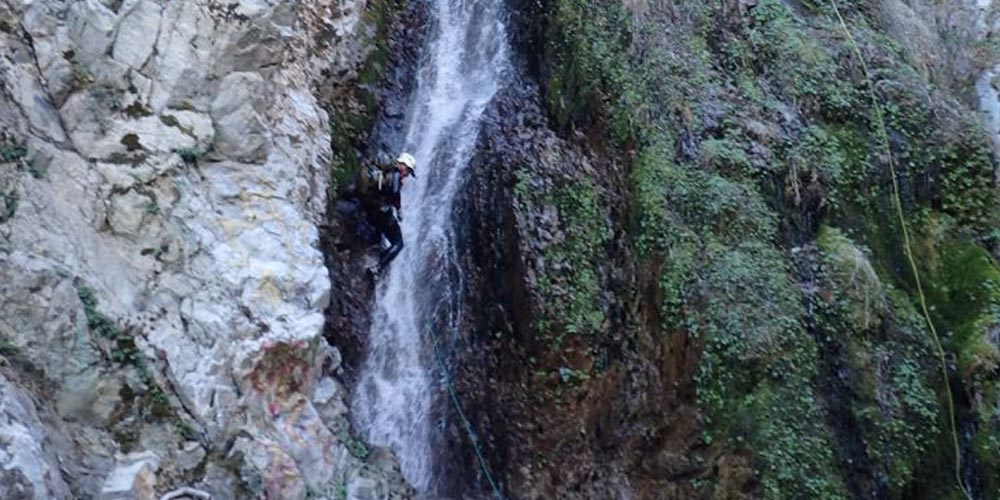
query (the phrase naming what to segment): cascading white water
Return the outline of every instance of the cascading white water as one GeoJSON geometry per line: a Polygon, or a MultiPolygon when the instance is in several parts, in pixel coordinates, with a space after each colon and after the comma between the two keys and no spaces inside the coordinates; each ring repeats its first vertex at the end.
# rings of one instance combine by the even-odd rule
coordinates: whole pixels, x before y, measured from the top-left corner
{"type": "Polygon", "coordinates": [[[367,352],[352,401],[355,422],[373,444],[390,447],[400,459],[404,477],[422,493],[433,487],[432,400],[434,393],[432,336],[444,336],[447,332],[431,331],[434,324],[457,324],[452,302],[458,293],[452,213],[456,191],[460,188],[478,136],[482,111],[496,93],[509,66],[509,53],[500,0],[432,0],[435,27],[419,72],[417,87],[408,119],[405,147],[418,159],[418,178],[409,180],[403,191],[403,250],[383,276],[378,288],[367,352]]]}

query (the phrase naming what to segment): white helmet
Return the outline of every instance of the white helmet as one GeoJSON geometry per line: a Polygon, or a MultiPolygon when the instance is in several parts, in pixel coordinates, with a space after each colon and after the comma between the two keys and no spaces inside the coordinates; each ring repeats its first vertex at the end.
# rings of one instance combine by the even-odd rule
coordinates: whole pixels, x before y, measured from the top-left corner
{"type": "Polygon", "coordinates": [[[396,161],[405,165],[409,170],[411,175],[417,176],[415,170],[416,164],[416,159],[410,154],[405,152],[400,154],[396,161]]]}

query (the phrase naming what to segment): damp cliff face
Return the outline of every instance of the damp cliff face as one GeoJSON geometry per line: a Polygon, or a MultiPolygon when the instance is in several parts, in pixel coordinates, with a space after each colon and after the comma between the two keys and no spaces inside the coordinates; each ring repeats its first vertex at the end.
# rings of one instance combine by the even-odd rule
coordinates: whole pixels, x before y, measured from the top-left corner
{"type": "Polygon", "coordinates": [[[553,1],[514,3],[515,41],[524,57],[525,79],[499,95],[488,115],[466,197],[469,309],[479,314],[470,334],[455,340],[461,393],[497,474],[516,498],[962,498],[958,478],[973,498],[997,498],[1000,483],[998,377],[997,167],[974,84],[997,60],[991,5],[959,2],[837,2],[844,26],[829,2],[734,1],[666,3],[553,1]],[[923,315],[904,243],[891,182],[890,153],[922,289],[944,350],[944,368],[923,315]],[[955,405],[960,471],[955,459],[947,390],[955,405]],[[886,151],[871,90],[884,118],[890,152],[886,151]]]}
{"type": "Polygon", "coordinates": [[[188,485],[220,498],[383,498],[408,494],[390,454],[370,451],[350,434],[340,373],[340,353],[322,338],[331,285],[318,240],[326,209],[331,137],[326,109],[334,104],[330,89],[351,79],[371,53],[374,28],[364,2],[64,1],[5,1],[0,4],[0,355],[0,412],[0,498],[149,498],[188,485]]]}
{"type": "MultiPolygon", "coordinates": [[[[432,316],[435,361],[426,379],[432,433],[428,484],[449,497],[479,496],[492,478],[509,498],[960,498],[959,481],[973,498],[997,498],[1000,481],[1000,378],[996,157],[995,13],[989,2],[873,1],[837,3],[844,25],[828,0],[685,2],[545,0],[507,3],[509,18],[476,2],[463,3],[485,27],[504,16],[515,62],[484,112],[471,164],[456,164],[455,208],[446,216],[449,246],[417,265],[446,264],[454,285],[434,288],[415,278],[408,292],[448,312],[432,316]],[[920,284],[943,347],[942,366],[903,246],[890,165],[894,167],[920,284]],[[953,403],[960,461],[953,449],[948,397],[953,403]]],[[[369,251],[328,194],[345,190],[361,162],[402,147],[426,28],[436,23],[425,2],[2,0],[0,12],[0,498],[153,498],[189,485],[219,498],[405,498],[413,495],[390,451],[372,448],[351,429],[347,397],[364,377],[377,286],[363,270],[369,251]]]]}

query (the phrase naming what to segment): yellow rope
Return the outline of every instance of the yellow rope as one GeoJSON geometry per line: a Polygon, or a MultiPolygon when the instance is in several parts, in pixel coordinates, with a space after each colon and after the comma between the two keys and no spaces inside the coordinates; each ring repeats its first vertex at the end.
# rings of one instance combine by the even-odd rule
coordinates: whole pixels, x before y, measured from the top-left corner
{"type": "Polygon", "coordinates": [[[923,316],[930,331],[938,359],[946,393],[950,427],[955,456],[954,472],[956,481],[965,497],[973,500],[962,479],[962,463],[954,400],[950,385],[945,352],[936,328],[932,320],[913,253],[909,230],[904,215],[897,177],[895,161],[893,156],[882,109],[878,100],[866,60],[840,12],[835,0],[829,1],[845,34],[862,66],[876,118],[876,122],[889,164],[892,184],[892,192],[904,241],[904,249],[915,282],[923,316]]]}

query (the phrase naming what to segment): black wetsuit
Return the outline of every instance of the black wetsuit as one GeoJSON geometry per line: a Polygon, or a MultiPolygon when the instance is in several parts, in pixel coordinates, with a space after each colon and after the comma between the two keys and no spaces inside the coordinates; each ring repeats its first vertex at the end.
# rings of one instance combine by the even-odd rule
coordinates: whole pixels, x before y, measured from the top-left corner
{"type": "Polygon", "coordinates": [[[375,172],[375,178],[368,178],[371,221],[390,244],[389,248],[383,250],[379,263],[380,268],[383,268],[399,254],[403,247],[403,240],[398,215],[401,205],[402,177],[395,166],[383,167],[375,172]]]}

